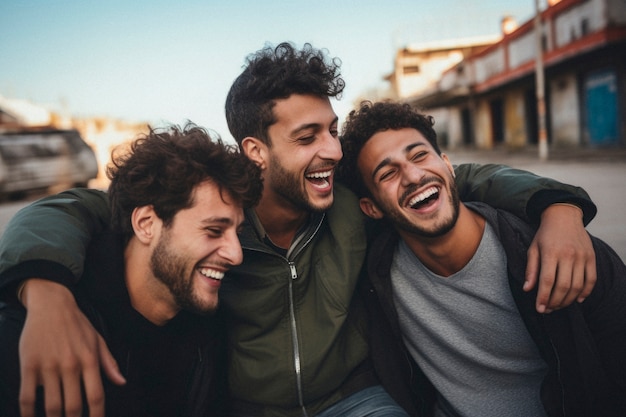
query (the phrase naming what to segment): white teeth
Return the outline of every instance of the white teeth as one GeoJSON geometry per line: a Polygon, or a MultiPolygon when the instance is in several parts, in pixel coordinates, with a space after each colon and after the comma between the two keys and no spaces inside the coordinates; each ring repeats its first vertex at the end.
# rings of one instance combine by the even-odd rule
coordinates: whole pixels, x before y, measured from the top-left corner
{"type": "Polygon", "coordinates": [[[332,169],[328,171],[322,172],[318,172],[306,175],[307,178],[311,178],[324,179],[330,177],[332,173],[332,169]]]}
{"type": "Polygon", "coordinates": [[[224,272],[219,271],[209,268],[201,268],[199,271],[201,274],[209,278],[220,280],[225,276],[224,272]]]}
{"type": "Polygon", "coordinates": [[[436,187],[431,187],[424,191],[419,194],[410,200],[408,204],[410,208],[411,207],[425,200],[439,191],[436,187]]]}

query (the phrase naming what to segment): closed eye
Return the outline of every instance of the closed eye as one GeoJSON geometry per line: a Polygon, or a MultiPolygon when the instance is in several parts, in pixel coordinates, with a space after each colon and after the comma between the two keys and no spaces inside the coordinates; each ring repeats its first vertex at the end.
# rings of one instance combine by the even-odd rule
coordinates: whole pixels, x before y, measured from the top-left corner
{"type": "Polygon", "coordinates": [[[315,140],[315,136],[307,136],[299,138],[298,137],[297,141],[302,144],[308,144],[314,141],[315,140]]]}
{"type": "Polygon", "coordinates": [[[223,230],[224,229],[211,227],[212,228],[206,228],[205,230],[210,237],[218,237],[222,236],[223,232],[223,230]]]}
{"type": "Polygon", "coordinates": [[[378,180],[382,182],[383,181],[387,180],[393,177],[396,172],[396,170],[389,170],[382,172],[378,178],[378,180]]]}
{"type": "Polygon", "coordinates": [[[422,152],[417,152],[411,157],[411,161],[418,161],[424,158],[428,155],[428,152],[424,151],[420,151],[422,152]]]}

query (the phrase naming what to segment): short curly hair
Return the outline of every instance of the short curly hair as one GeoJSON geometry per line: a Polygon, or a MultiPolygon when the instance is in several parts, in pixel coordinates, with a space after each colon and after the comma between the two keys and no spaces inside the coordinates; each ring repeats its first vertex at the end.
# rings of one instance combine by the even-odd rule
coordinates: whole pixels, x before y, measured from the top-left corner
{"type": "Polygon", "coordinates": [[[371,196],[358,169],[357,162],[360,152],[368,140],[378,132],[389,130],[399,130],[405,128],[413,128],[420,132],[434,148],[437,154],[441,154],[437,141],[437,136],[433,126],[435,121],[431,116],[423,115],[406,103],[387,101],[373,103],[369,101],[363,101],[358,109],[350,112],[343,126],[341,140],[344,155],[339,164],[337,175],[338,180],[348,187],[359,197],[371,196]]]}
{"type": "Polygon", "coordinates": [[[245,137],[256,137],[271,147],[271,143],[266,130],[277,121],[272,111],[276,99],[284,99],[294,94],[307,94],[323,97],[340,97],[345,85],[340,73],[341,61],[337,58],[328,58],[326,50],[315,49],[308,42],[299,51],[292,43],[284,42],[275,47],[268,45],[247,58],[247,65],[242,73],[235,80],[228,93],[225,105],[226,118],[229,130],[239,145],[245,137]]]}
{"type": "Polygon", "coordinates": [[[260,168],[245,156],[238,152],[237,145],[227,145],[218,137],[212,138],[206,130],[189,122],[184,128],[172,125],[158,130],[150,128],[149,133],[139,136],[126,151],[119,150],[112,152],[112,162],[107,168],[107,175],[111,181],[109,188],[109,198],[112,215],[112,228],[128,237],[132,236],[131,214],[136,207],[152,205],[156,213],[166,226],[170,225],[177,212],[193,205],[194,191],[197,185],[209,179],[219,187],[221,193],[226,192],[236,202],[244,207],[252,207],[259,202],[263,188],[260,168]]]}

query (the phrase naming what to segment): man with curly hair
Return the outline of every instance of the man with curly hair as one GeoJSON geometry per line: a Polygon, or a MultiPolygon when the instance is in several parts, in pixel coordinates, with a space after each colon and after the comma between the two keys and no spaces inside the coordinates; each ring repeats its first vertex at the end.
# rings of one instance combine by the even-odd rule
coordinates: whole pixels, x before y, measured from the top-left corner
{"type": "Polygon", "coordinates": [[[370,247],[363,290],[370,315],[371,356],[380,379],[390,394],[412,414],[428,416],[626,416],[626,362],[622,359],[626,346],[626,267],[614,251],[598,239],[592,238],[596,254],[598,279],[591,295],[585,300],[548,315],[540,314],[534,307],[534,294],[521,291],[527,252],[536,230],[534,226],[510,213],[476,202],[460,203],[451,162],[438,146],[432,118],[422,115],[407,104],[389,102],[365,103],[357,110],[350,113],[342,134],[344,157],[339,170],[341,179],[359,196],[362,212],[379,222],[380,232],[370,247]]]}
{"type": "MultiPolygon", "coordinates": [[[[265,187],[259,205],[245,212],[246,220],[240,234],[244,257],[242,265],[230,269],[220,291],[221,308],[227,324],[229,344],[228,381],[231,397],[231,416],[406,416],[381,386],[369,359],[366,316],[361,296],[355,291],[367,250],[366,218],[360,211],[355,196],[333,180],[342,152],[338,136],[338,119],[329,99],[340,96],[345,85],[339,71],[339,61],[308,44],[299,49],[286,42],[273,47],[269,45],[250,56],[242,73],[235,80],[226,99],[226,116],[229,127],[242,152],[261,169],[265,187]]],[[[558,202],[572,202],[583,208],[587,222],[595,215],[595,207],[582,190],[505,167],[465,165],[456,173],[464,198],[485,200],[542,222],[528,270],[528,288],[539,278],[538,309],[558,308],[588,294],[594,283],[593,252],[578,208],[552,205],[558,202]]],[[[72,346],[72,354],[54,357],[32,342],[22,344],[22,352],[33,359],[35,369],[53,369],[46,374],[51,381],[73,381],[82,378],[84,385],[98,389],[97,366],[102,363],[106,373],[120,374],[116,367],[102,360],[105,346],[76,346],[70,334],[94,334],[94,330],[80,324],[71,294],[59,287],[54,294],[36,292],[38,306],[45,306],[53,317],[73,316],[58,330],[47,316],[33,316],[23,334],[64,332],[57,344],[72,346]],[[76,372],[63,372],[67,363],[75,364],[76,372]]],[[[42,256],[78,276],[86,242],[104,220],[83,192],[73,203],[82,208],[67,216],[60,201],[37,209],[43,218],[65,227],[65,233],[43,238],[32,232],[28,240],[29,250],[10,257],[3,254],[0,239],[0,286],[3,278],[2,261],[7,265],[19,264],[25,258],[42,256]]],[[[36,288],[28,280],[25,285],[31,292],[36,288]]],[[[4,236],[16,226],[9,223],[4,236]]],[[[88,396],[89,404],[98,397],[88,396]]],[[[64,395],[76,397],[75,391],[64,395]]]]}
{"type": "MultiPolygon", "coordinates": [[[[214,140],[201,128],[189,124],[185,129],[154,130],[133,142],[129,152],[117,155],[107,173],[111,180],[108,196],[112,214],[111,229],[93,237],[86,256],[82,277],[78,283],[69,285],[81,309],[104,338],[114,360],[124,369],[125,381],[121,387],[104,380],[104,396],[107,417],[162,416],[223,416],[226,391],[224,381],[225,337],[221,320],[215,318],[221,281],[228,269],[242,262],[242,253],[237,233],[244,219],[243,208],[255,205],[260,198],[262,187],[259,168],[233,146],[214,140]]],[[[0,416],[17,417],[21,414],[18,402],[20,384],[18,343],[26,312],[16,298],[0,304],[0,416]]],[[[59,280],[64,280],[63,271],[49,272],[50,263],[35,260],[15,266],[8,274],[16,278],[42,271],[48,276],[56,274],[59,280]]],[[[52,386],[46,385],[46,391],[36,399],[36,416],[51,415],[57,407],[48,400],[55,400],[52,386]]],[[[35,387],[44,382],[28,378],[30,374],[24,373],[25,392],[35,393],[35,387]]],[[[28,289],[19,296],[28,308],[38,308],[29,303],[28,289]]],[[[22,415],[33,415],[33,409],[21,408],[22,415]]],[[[28,358],[22,358],[22,368],[29,366],[28,358]]],[[[76,405],[64,404],[69,413],[76,405]]],[[[22,397],[20,403],[33,401],[22,397]]]]}

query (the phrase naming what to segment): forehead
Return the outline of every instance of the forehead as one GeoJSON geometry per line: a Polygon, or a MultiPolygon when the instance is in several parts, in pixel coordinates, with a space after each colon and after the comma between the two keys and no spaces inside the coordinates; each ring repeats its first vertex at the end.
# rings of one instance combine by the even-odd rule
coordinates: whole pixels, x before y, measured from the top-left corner
{"type": "Polygon", "coordinates": [[[193,205],[187,209],[179,211],[176,216],[186,217],[189,221],[202,222],[213,220],[219,220],[223,222],[231,222],[237,226],[243,219],[243,208],[241,203],[235,199],[231,195],[228,191],[222,189],[212,181],[208,180],[197,185],[193,192],[193,205]]]}
{"type": "Polygon", "coordinates": [[[328,97],[321,97],[313,95],[307,95],[293,94],[287,98],[275,100],[275,104],[272,111],[277,122],[273,125],[278,125],[283,128],[291,130],[300,128],[302,126],[320,124],[331,124],[337,117],[333,109],[328,97]]]}

